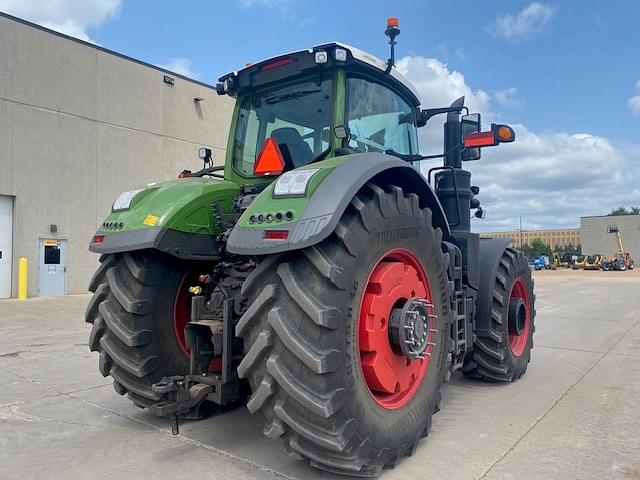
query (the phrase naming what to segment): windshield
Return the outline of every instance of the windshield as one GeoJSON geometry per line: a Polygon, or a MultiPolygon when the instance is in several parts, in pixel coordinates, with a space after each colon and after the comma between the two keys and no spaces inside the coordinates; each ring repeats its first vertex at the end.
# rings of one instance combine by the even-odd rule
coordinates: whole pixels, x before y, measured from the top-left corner
{"type": "Polygon", "coordinates": [[[331,121],[331,79],[316,78],[291,85],[265,90],[248,95],[241,100],[233,146],[233,165],[242,175],[249,176],[254,175],[254,163],[267,138],[271,137],[276,140],[284,158],[286,171],[306,164],[329,148],[328,138],[331,121]]]}

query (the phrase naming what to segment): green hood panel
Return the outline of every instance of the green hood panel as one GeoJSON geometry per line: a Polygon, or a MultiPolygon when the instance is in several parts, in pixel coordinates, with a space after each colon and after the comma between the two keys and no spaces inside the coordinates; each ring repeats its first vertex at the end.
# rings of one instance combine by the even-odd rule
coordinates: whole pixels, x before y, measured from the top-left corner
{"type": "Polygon", "coordinates": [[[111,213],[99,228],[97,233],[107,233],[123,232],[160,227],[187,233],[209,235],[217,235],[222,233],[212,214],[212,203],[219,202],[226,213],[231,211],[233,200],[240,192],[239,185],[231,181],[206,178],[184,178],[148,186],[133,197],[129,209],[111,213]]]}

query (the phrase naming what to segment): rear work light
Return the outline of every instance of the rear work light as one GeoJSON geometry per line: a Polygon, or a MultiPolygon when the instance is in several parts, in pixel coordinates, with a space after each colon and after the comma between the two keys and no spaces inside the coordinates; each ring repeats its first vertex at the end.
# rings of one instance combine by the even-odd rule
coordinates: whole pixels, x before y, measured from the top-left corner
{"type": "Polygon", "coordinates": [[[265,230],[264,233],[264,239],[277,240],[284,240],[288,239],[288,237],[289,231],[285,230],[265,230]]]}

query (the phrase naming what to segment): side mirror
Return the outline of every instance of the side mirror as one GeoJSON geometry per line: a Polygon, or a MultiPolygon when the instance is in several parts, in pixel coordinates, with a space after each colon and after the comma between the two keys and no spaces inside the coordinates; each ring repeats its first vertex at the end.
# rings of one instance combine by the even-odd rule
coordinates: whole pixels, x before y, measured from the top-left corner
{"type": "Polygon", "coordinates": [[[198,157],[203,160],[206,161],[210,161],[212,157],[212,152],[210,148],[200,148],[198,152],[198,157]]]}
{"type": "MultiPolygon", "coordinates": [[[[481,130],[481,117],[479,113],[465,115],[461,119],[461,132],[463,144],[466,136],[470,134],[478,134],[481,130]]],[[[481,158],[481,151],[479,147],[468,147],[463,149],[461,153],[463,161],[477,160],[481,158]]]]}

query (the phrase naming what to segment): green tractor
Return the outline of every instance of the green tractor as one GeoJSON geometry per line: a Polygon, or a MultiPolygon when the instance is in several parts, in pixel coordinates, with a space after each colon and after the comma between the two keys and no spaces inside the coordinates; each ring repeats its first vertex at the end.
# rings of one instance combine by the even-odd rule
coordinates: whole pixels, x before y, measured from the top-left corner
{"type": "Polygon", "coordinates": [[[415,88],[393,67],[397,21],[391,19],[386,30],[392,53],[387,62],[344,44],[330,43],[266,60],[221,77],[217,92],[236,99],[224,166],[212,166],[210,151],[202,148],[203,170],[182,173],[178,179],[121,194],[91,242],[89,250],[101,254],[100,265],[89,285],[94,294],[85,316],[92,325],[89,349],[99,352],[99,372],[112,377],[115,391],[154,414],[173,418],[176,433],[179,418],[199,418],[211,407],[245,403],[251,413],[262,412],[267,437],[283,440],[287,451],[321,469],[346,475],[373,476],[415,450],[420,439],[429,433],[433,414],[441,408],[441,388],[453,371],[492,382],[512,382],[524,374],[530,360],[535,317],[533,283],[525,255],[508,247],[509,239],[482,239],[470,229],[471,216],[484,217],[469,171],[462,168],[463,161],[480,159],[480,148],[514,140],[512,128],[498,124],[483,132],[478,114],[469,114],[462,97],[448,107],[422,109],[415,88]],[[420,156],[417,129],[441,113],[446,116],[443,154],[420,156]],[[444,163],[421,175],[421,161],[442,158],[444,163]]]}

